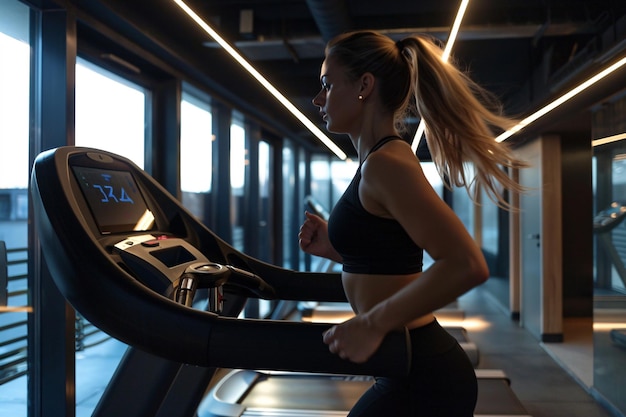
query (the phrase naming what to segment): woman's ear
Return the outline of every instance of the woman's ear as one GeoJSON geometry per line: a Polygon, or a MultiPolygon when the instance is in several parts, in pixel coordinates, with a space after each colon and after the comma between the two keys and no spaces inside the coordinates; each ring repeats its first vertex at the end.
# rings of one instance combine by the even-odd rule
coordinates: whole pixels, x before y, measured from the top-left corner
{"type": "Polygon", "coordinates": [[[375,78],[372,73],[366,72],[361,76],[360,81],[360,95],[364,98],[370,96],[374,89],[375,82],[375,78]]]}

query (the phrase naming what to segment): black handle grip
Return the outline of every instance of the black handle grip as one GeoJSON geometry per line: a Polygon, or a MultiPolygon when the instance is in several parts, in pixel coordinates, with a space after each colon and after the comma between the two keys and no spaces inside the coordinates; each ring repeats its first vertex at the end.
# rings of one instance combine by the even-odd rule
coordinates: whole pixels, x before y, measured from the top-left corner
{"type": "Polygon", "coordinates": [[[410,369],[410,356],[411,350],[410,339],[406,332],[393,332],[387,335],[377,352],[366,363],[358,364],[342,359],[328,350],[328,346],[322,342],[322,333],[333,325],[329,324],[263,320],[247,320],[227,318],[218,318],[213,324],[209,341],[208,361],[211,365],[228,368],[276,370],[321,373],[382,376],[406,376],[410,369]]]}

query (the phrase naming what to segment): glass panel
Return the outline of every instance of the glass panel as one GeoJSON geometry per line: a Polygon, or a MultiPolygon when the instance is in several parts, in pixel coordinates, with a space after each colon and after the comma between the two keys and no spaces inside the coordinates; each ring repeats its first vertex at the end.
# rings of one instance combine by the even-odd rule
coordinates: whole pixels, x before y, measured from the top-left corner
{"type": "MultiPolygon", "coordinates": [[[[626,140],[594,148],[593,175],[595,216],[594,221],[595,252],[594,273],[594,388],[608,401],[622,412],[626,412],[626,399],[624,392],[626,381],[626,296],[626,140]]],[[[620,118],[623,129],[625,123],[622,110],[620,118]]],[[[626,107],[626,98],[621,103],[622,109],[626,107]]]]}
{"type": "Polygon", "coordinates": [[[594,157],[592,161],[594,201],[594,278],[594,372],[593,377],[594,389],[617,410],[616,415],[626,413],[626,397],[623,392],[626,385],[626,297],[626,143],[623,136],[626,132],[626,90],[622,90],[592,111],[592,139],[611,138],[622,139],[593,148],[594,157]]]}
{"type": "Polygon", "coordinates": [[[29,310],[27,284],[27,232],[29,161],[29,115],[30,77],[29,8],[18,1],[9,0],[0,2],[0,416],[27,416],[27,315],[29,310]]]}
{"type": "Polygon", "coordinates": [[[258,246],[257,251],[259,259],[269,263],[274,263],[273,248],[274,247],[272,234],[273,228],[273,191],[272,186],[273,182],[272,159],[271,161],[272,149],[272,145],[262,140],[259,144],[259,200],[258,204],[259,216],[259,222],[257,242],[258,246]]]}
{"type": "MultiPolygon", "coordinates": [[[[146,122],[145,111],[147,95],[146,90],[84,60],[78,59],[76,67],[76,95],[75,140],[76,145],[109,151],[128,158],[142,169],[144,165],[145,131],[146,122]]],[[[76,326],[76,416],[90,416],[96,406],[127,346],[98,330],[77,313],[76,326]]]]}
{"type": "MultiPolygon", "coordinates": [[[[259,221],[257,239],[256,237],[258,259],[274,264],[275,260],[273,251],[275,243],[273,232],[274,228],[273,206],[274,198],[273,191],[274,173],[272,169],[272,161],[273,147],[266,141],[259,142],[258,160],[258,178],[259,182],[258,221],[259,221]]],[[[259,316],[264,317],[269,314],[272,306],[272,302],[268,300],[259,299],[259,316]]]]}
{"type": "Polygon", "coordinates": [[[283,163],[282,161],[283,196],[283,266],[287,268],[295,269],[294,255],[298,256],[294,251],[294,247],[293,243],[297,236],[297,230],[294,230],[294,216],[296,216],[296,212],[294,209],[294,202],[296,189],[295,186],[296,177],[294,148],[292,142],[286,141],[282,151],[283,163]]]}
{"type": "MultiPolygon", "coordinates": [[[[334,186],[342,187],[342,181],[340,178],[336,184],[332,179],[331,170],[332,165],[327,155],[313,155],[311,159],[311,196],[315,202],[325,209],[326,212],[330,212],[332,208],[332,203],[331,198],[339,198],[345,189],[346,185],[336,193],[334,191],[334,186]]],[[[322,272],[329,270],[335,269],[336,265],[328,260],[315,256],[311,256],[311,263],[310,267],[311,271],[322,272]]],[[[343,171],[337,164],[334,171],[343,171]]]]}
{"type": "MultiPolygon", "coordinates": [[[[303,147],[298,148],[297,161],[297,184],[298,194],[297,201],[301,202],[305,201],[306,196],[308,192],[307,188],[308,176],[307,152],[303,147]]],[[[295,210],[295,215],[297,219],[297,224],[293,231],[290,230],[291,233],[289,242],[296,248],[297,256],[297,261],[293,261],[300,265],[301,270],[306,270],[306,264],[307,256],[299,247],[297,236],[300,226],[304,220],[304,211],[301,206],[297,206],[298,210],[295,210]]]]}
{"type": "Polygon", "coordinates": [[[146,123],[145,116],[146,90],[110,72],[96,66],[82,59],[78,59],[76,67],[76,95],[75,142],[76,146],[82,146],[109,151],[128,158],[140,167],[144,168],[145,129],[146,123]]]}
{"type": "Polygon", "coordinates": [[[498,240],[499,234],[498,225],[498,207],[490,201],[488,196],[485,192],[481,192],[481,199],[482,231],[482,248],[488,257],[495,257],[499,255],[498,240]]]}
{"type": "MultiPolygon", "coordinates": [[[[611,289],[621,294],[626,294],[626,269],[624,265],[626,262],[626,223],[623,221],[611,231],[612,241],[618,255],[613,259],[613,263],[611,277],[611,289]]],[[[617,155],[613,158],[612,165],[612,193],[614,202],[611,206],[614,211],[611,216],[626,218],[626,153],[617,155]]]]}
{"type": "Polygon", "coordinates": [[[231,209],[232,245],[240,251],[245,252],[244,238],[246,207],[247,200],[245,191],[247,172],[249,163],[248,158],[248,152],[246,146],[245,128],[241,122],[235,120],[231,125],[230,134],[230,169],[231,191],[231,209]]]}
{"type": "Polygon", "coordinates": [[[501,209],[494,203],[484,191],[481,191],[481,234],[482,250],[488,265],[490,274],[490,278],[486,284],[489,289],[505,308],[510,308],[509,260],[509,219],[508,212],[501,209]]]}
{"type": "Polygon", "coordinates": [[[184,93],[181,105],[181,141],[180,146],[181,152],[180,175],[182,198],[182,203],[201,221],[207,224],[208,216],[207,211],[210,207],[210,196],[212,180],[212,148],[215,137],[212,132],[212,116],[210,104],[184,93]]]}
{"type": "Polygon", "coordinates": [[[331,188],[331,173],[330,169],[331,165],[328,155],[313,155],[311,159],[311,195],[322,207],[332,208],[331,195],[332,195],[331,188]]]}

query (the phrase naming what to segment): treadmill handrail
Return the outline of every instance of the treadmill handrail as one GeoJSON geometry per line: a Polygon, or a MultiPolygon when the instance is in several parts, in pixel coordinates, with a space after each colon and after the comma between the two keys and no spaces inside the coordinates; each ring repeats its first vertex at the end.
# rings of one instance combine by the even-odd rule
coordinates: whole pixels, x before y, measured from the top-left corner
{"type": "MultiPolygon", "coordinates": [[[[183,306],[145,287],[115,261],[89,231],[85,213],[76,212],[76,199],[70,185],[69,157],[74,154],[100,151],[86,148],[62,147],[41,154],[36,158],[32,174],[31,189],[36,228],[44,256],[52,277],[62,294],[91,323],[125,343],[167,359],[192,365],[274,370],[367,375],[406,375],[410,367],[410,342],[403,332],[389,334],[373,357],[365,364],[355,364],[330,353],[322,340],[322,334],[331,324],[323,324],[230,318],[183,306]]],[[[322,286],[328,285],[320,274],[301,274],[257,261],[235,251],[218,240],[217,245],[227,252],[223,258],[244,260],[251,271],[261,276],[277,290],[277,295],[298,295],[298,291],[281,290],[292,285],[314,286],[313,277],[321,279],[322,286]]],[[[180,209],[176,214],[197,228],[192,240],[213,237],[212,233],[198,222],[155,181],[129,161],[116,155],[108,154],[127,163],[149,192],[160,193],[167,210],[180,209]]]]}

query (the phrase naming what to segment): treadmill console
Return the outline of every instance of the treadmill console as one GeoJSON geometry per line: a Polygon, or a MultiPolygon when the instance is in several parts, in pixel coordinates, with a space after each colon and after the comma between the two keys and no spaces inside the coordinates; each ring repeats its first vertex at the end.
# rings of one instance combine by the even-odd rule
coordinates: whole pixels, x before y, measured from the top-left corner
{"type": "MultiPolygon", "coordinates": [[[[197,287],[197,283],[191,284],[189,269],[191,265],[201,265],[212,264],[198,249],[183,239],[174,235],[167,229],[168,223],[158,209],[149,202],[132,172],[133,168],[121,160],[95,150],[71,156],[68,161],[74,178],[70,179],[74,190],[78,188],[81,192],[73,193],[83,218],[90,224],[92,232],[96,238],[111,255],[120,257],[125,267],[134,275],[136,279],[154,291],[190,307],[197,287]],[[188,287],[181,291],[180,286],[184,281],[188,287]]],[[[213,307],[215,311],[221,311],[221,303],[213,307]]],[[[217,289],[220,293],[215,297],[221,301],[221,289],[217,289]]]]}
{"type": "Polygon", "coordinates": [[[135,180],[130,172],[73,165],[72,169],[80,186],[82,192],[101,234],[107,234],[123,232],[146,231],[151,230],[154,226],[154,215],[148,208],[144,198],[135,180]]]}

